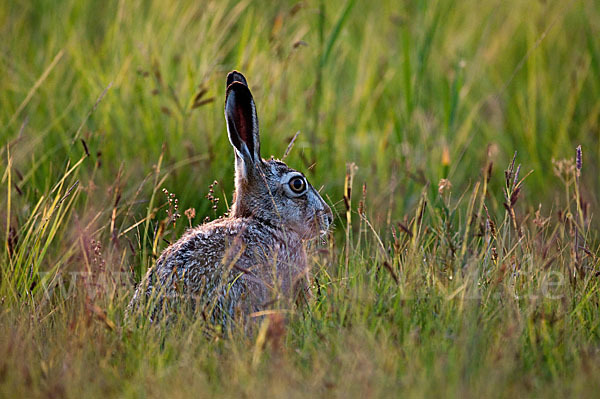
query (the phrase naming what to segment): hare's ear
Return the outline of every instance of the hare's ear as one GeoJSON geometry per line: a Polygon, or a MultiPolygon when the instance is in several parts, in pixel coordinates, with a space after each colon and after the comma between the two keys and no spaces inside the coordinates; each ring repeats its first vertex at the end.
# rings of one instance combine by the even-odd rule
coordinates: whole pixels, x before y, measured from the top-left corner
{"type": "Polygon", "coordinates": [[[253,167],[256,164],[262,162],[260,155],[259,129],[256,109],[251,92],[247,86],[245,78],[239,73],[234,71],[228,75],[227,80],[228,84],[226,93],[225,114],[229,139],[236,152],[236,154],[244,163],[246,169],[253,167]]]}
{"type": "Polygon", "coordinates": [[[248,86],[246,79],[241,73],[235,70],[234,70],[227,75],[226,88],[230,85],[235,81],[237,81],[241,83],[246,86],[248,86]]]}

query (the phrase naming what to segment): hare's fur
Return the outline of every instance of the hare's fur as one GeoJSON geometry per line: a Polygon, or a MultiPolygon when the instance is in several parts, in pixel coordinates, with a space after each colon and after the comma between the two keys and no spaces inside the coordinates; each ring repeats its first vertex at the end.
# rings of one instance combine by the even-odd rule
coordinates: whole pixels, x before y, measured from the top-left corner
{"type": "MultiPolygon", "coordinates": [[[[306,289],[309,270],[306,251],[306,242],[325,234],[332,221],[332,211],[302,174],[290,168],[279,160],[265,160],[260,157],[260,143],[255,105],[245,79],[238,71],[228,74],[225,111],[229,137],[235,153],[235,197],[230,216],[190,229],[176,242],[168,247],[158,259],[155,267],[150,269],[135,293],[132,304],[138,303],[141,299],[156,296],[159,304],[176,302],[188,304],[195,308],[199,307],[213,319],[222,322],[273,306],[279,299],[292,300],[298,292],[306,289]]],[[[164,306],[153,307],[152,316],[158,311],[166,311],[164,306]]]]}

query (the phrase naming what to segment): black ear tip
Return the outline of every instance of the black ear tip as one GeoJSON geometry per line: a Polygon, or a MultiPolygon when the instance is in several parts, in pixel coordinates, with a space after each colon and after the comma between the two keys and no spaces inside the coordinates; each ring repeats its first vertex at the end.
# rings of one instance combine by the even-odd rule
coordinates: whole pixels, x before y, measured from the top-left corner
{"type": "Polygon", "coordinates": [[[228,87],[234,82],[239,82],[246,86],[248,86],[247,81],[243,74],[235,70],[227,74],[226,87],[228,87]]]}
{"type": "Polygon", "coordinates": [[[238,81],[234,81],[230,84],[229,84],[226,90],[226,102],[232,92],[235,94],[236,101],[240,101],[244,103],[248,102],[253,101],[251,92],[247,86],[242,82],[238,81]]]}

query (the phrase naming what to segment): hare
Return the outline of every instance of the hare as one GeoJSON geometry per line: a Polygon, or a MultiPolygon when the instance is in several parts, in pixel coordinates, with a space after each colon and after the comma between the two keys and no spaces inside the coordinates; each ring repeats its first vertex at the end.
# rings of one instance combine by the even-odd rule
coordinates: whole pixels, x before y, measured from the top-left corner
{"type": "Polygon", "coordinates": [[[235,70],[228,74],[226,84],[225,116],[229,140],[235,152],[235,193],[230,215],[189,230],[176,242],[165,249],[137,289],[131,304],[154,295],[158,297],[161,311],[165,311],[164,303],[174,298],[196,307],[201,306],[206,315],[207,310],[213,321],[227,324],[239,316],[266,309],[281,299],[293,300],[300,291],[307,288],[309,269],[305,244],[312,239],[322,237],[329,229],[333,220],[332,210],[302,174],[276,159],[261,159],[259,129],[256,107],[245,77],[235,70]]]}

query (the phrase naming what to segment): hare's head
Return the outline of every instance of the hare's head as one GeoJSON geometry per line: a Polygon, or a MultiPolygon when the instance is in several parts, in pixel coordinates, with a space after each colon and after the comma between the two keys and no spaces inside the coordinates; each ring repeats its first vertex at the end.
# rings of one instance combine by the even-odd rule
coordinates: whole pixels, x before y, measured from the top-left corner
{"type": "Polygon", "coordinates": [[[246,80],[241,73],[234,71],[227,76],[227,85],[225,107],[225,114],[229,139],[235,151],[235,168],[236,172],[234,204],[232,210],[232,217],[251,217],[267,224],[295,231],[305,238],[317,237],[328,230],[332,222],[332,213],[330,208],[307,180],[303,174],[289,167],[285,163],[278,160],[265,160],[261,158],[258,120],[254,101],[246,80]]]}

